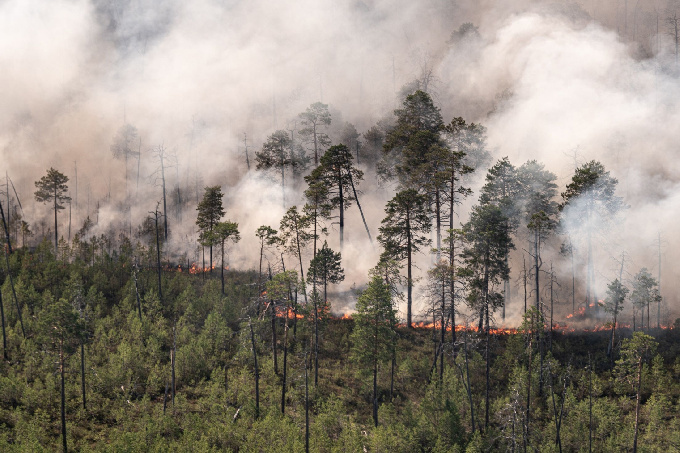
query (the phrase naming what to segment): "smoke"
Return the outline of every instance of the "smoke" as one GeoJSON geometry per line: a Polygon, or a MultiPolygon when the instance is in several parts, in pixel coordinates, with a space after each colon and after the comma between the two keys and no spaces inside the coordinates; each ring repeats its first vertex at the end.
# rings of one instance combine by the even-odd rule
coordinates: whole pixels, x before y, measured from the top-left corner
{"type": "MultiPolygon", "coordinates": [[[[3,101],[0,107],[0,145],[4,166],[19,192],[26,220],[33,225],[50,216],[50,208],[33,202],[34,183],[51,165],[69,176],[75,230],[87,216],[99,220],[95,232],[103,232],[114,226],[134,230],[157,204],[162,195],[152,176],[160,164],[152,156],[152,148],[162,145],[177,157],[166,173],[168,192],[178,187],[190,207],[168,215],[171,237],[167,252],[170,256],[196,256],[195,205],[206,185],[222,185],[228,219],[239,222],[242,241],[229,250],[231,268],[253,268],[257,258],[256,227],[266,224],[276,228],[284,211],[279,181],[266,179],[254,170],[254,153],[273,130],[298,128],[297,115],[313,102],[322,101],[363,132],[400,105],[396,94],[405,83],[424,78],[447,122],[455,115],[488,126],[488,143],[495,159],[507,155],[516,166],[535,158],[556,174],[562,191],[577,164],[599,159],[619,182],[618,193],[630,207],[604,231],[596,252],[598,294],[604,295],[606,283],[619,274],[616,258],[626,249],[625,272],[632,276],[643,265],[655,273],[658,267],[655,242],[661,232],[663,251],[680,246],[672,235],[680,202],[678,161],[675,157],[680,110],[677,79],[665,39],[656,36],[649,5],[623,13],[609,9],[606,2],[590,1],[582,8],[573,3],[518,0],[512,2],[311,1],[282,2],[202,0],[191,2],[76,0],[0,2],[0,55],[3,101]],[[110,149],[114,134],[127,123],[139,131],[139,186],[136,158],[128,161],[127,183],[123,161],[114,159],[110,149]],[[451,33],[468,21],[479,27],[479,34],[452,41],[451,33]],[[246,168],[246,143],[252,171],[246,168]]],[[[367,171],[360,198],[374,242],[370,244],[355,206],[348,213],[343,261],[347,277],[337,290],[343,294],[365,283],[367,271],[378,259],[377,235],[385,204],[395,188],[379,186],[374,175],[367,171]]],[[[680,273],[666,254],[662,258],[662,293],[673,310],[677,305],[673,285],[680,273]]],[[[570,262],[558,255],[560,237],[547,244],[544,261],[553,261],[562,281],[571,279],[570,262]]],[[[303,182],[286,186],[286,205],[302,204],[303,182]]],[[[507,323],[518,323],[520,300],[516,288],[507,323]]],[[[511,263],[514,282],[525,244],[519,242],[511,263]]],[[[329,246],[338,250],[337,225],[330,224],[329,246]]],[[[585,257],[577,255],[577,278],[585,277],[585,257]]],[[[424,276],[432,257],[419,257],[420,274],[424,276]]],[[[429,305],[418,292],[415,313],[429,305]]],[[[470,183],[478,194],[484,169],[470,183]]],[[[562,303],[571,297],[565,284],[559,291],[562,303]]],[[[459,219],[463,222],[476,195],[462,209],[459,219]]],[[[345,297],[341,309],[350,309],[354,302],[345,297]]],[[[66,217],[61,213],[60,232],[64,232],[66,217]]],[[[340,125],[339,115],[334,113],[334,127],[340,125]]]]}

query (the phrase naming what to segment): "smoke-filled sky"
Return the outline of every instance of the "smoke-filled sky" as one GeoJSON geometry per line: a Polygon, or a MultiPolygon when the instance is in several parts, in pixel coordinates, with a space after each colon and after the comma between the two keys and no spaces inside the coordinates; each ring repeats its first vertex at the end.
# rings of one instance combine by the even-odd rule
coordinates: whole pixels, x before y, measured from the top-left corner
{"type": "MultiPolygon", "coordinates": [[[[262,224],[277,225],[283,213],[280,184],[246,169],[244,133],[251,158],[275,129],[295,129],[297,115],[316,100],[329,104],[336,125],[351,121],[361,134],[378,121],[390,118],[401,86],[431,72],[430,90],[447,123],[455,115],[486,125],[493,159],[508,156],[516,166],[535,158],[556,174],[562,191],[577,164],[599,159],[619,182],[618,193],[630,207],[597,239],[597,283],[603,296],[607,282],[618,275],[620,254],[626,252],[625,274],[632,276],[643,266],[658,274],[657,239],[662,236],[662,292],[673,314],[678,312],[674,283],[680,276],[671,254],[680,245],[674,233],[680,210],[680,164],[676,156],[680,135],[680,92],[672,47],[664,25],[665,2],[651,2],[625,11],[614,1],[555,2],[522,0],[505,2],[485,1],[323,0],[290,2],[209,0],[156,2],[149,0],[7,0],[0,3],[0,87],[0,147],[3,165],[17,188],[26,218],[37,232],[40,219],[49,219],[50,209],[33,201],[34,182],[51,166],[70,176],[71,196],[75,199],[75,167],[78,175],[76,226],[100,204],[98,228],[103,231],[110,225],[139,224],[162,196],[152,176],[157,166],[152,150],[161,145],[177,158],[167,177],[173,188],[179,182],[187,197],[195,198],[195,187],[222,185],[228,218],[239,223],[243,240],[230,252],[230,264],[237,268],[253,267],[258,253],[253,231],[262,224]],[[127,122],[139,130],[141,158],[138,184],[136,159],[129,162],[127,185],[123,160],[115,160],[110,148],[116,132],[127,122]],[[479,27],[479,34],[452,44],[450,34],[468,21],[479,27]],[[131,214],[124,213],[126,191],[134,201],[131,214]]],[[[346,295],[353,284],[362,286],[380,251],[369,244],[357,210],[350,210],[343,259],[347,277],[339,290],[346,295]]],[[[393,187],[377,187],[375,176],[367,171],[362,201],[374,238],[393,187]]],[[[181,222],[169,215],[174,253],[195,253],[195,210],[185,210],[181,222]]],[[[571,275],[570,262],[555,255],[561,239],[554,239],[546,249],[545,263],[553,259],[560,276],[571,275]]],[[[287,204],[300,203],[301,185],[288,187],[287,204]]],[[[518,238],[512,264],[516,267],[526,246],[518,238]]],[[[338,301],[339,311],[352,308],[350,296],[338,301]]],[[[520,311],[519,301],[507,311],[515,321],[520,311]]],[[[584,275],[584,256],[577,256],[577,274],[584,275]]],[[[330,246],[337,248],[337,231],[331,225],[330,246]]],[[[419,265],[423,274],[431,261],[424,256],[419,265]]],[[[560,298],[566,304],[570,293],[563,287],[560,298]]],[[[480,177],[469,183],[478,190],[480,177]]],[[[421,297],[415,312],[426,306],[421,297]]],[[[569,223],[578,226],[578,215],[569,223]]]]}

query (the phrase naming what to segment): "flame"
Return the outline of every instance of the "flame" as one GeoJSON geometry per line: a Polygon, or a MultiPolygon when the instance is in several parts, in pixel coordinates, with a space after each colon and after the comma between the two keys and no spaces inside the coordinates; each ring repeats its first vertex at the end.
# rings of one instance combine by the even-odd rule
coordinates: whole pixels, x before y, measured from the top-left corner
{"type": "Polygon", "coordinates": [[[209,267],[203,267],[194,262],[195,263],[192,263],[189,269],[189,273],[192,274],[196,274],[208,272],[214,269],[214,265],[209,267]]]}
{"type": "MultiPolygon", "coordinates": [[[[579,307],[577,312],[572,314],[568,314],[567,317],[567,319],[572,319],[572,318],[576,317],[580,318],[585,317],[585,313],[586,309],[585,307],[579,307]]],[[[591,306],[593,306],[592,303],[591,306]]]]}
{"type": "Polygon", "coordinates": [[[289,307],[287,311],[279,309],[276,309],[276,317],[283,318],[287,316],[289,320],[290,319],[304,319],[304,315],[297,313],[291,308],[289,307]]]}

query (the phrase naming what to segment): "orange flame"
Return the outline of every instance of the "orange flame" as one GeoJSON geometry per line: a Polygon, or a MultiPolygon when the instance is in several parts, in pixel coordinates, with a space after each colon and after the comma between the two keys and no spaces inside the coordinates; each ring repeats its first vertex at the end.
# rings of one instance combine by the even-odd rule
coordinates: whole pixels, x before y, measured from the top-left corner
{"type": "Polygon", "coordinates": [[[192,274],[196,274],[205,273],[210,271],[215,268],[213,267],[215,266],[205,267],[199,266],[196,262],[192,263],[189,269],[189,273],[192,274]]]}

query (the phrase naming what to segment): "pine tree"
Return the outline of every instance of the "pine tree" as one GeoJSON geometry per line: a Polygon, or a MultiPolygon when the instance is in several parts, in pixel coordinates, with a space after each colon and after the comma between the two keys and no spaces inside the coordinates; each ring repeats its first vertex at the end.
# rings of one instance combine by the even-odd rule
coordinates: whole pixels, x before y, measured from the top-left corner
{"type": "Polygon", "coordinates": [[[612,316],[612,329],[611,340],[608,347],[607,355],[613,354],[615,343],[615,334],[617,326],[617,319],[618,315],[622,310],[624,301],[629,291],[617,278],[608,285],[607,293],[607,297],[605,301],[604,310],[612,316]]]}
{"type": "Polygon", "coordinates": [[[392,303],[392,296],[389,285],[384,281],[381,275],[373,273],[367,288],[363,291],[356,304],[356,312],[354,316],[355,326],[351,336],[353,346],[351,352],[351,359],[361,366],[370,367],[373,379],[372,407],[374,425],[378,427],[378,404],[377,381],[378,367],[379,363],[389,359],[391,351],[390,346],[396,324],[396,312],[392,303]]]}
{"type": "Polygon", "coordinates": [[[331,210],[338,210],[340,238],[340,246],[342,250],[344,239],[344,220],[345,212],[356,199],[354,185],[363,179],[363,172],[353,165],[353,158],[346,145],[336,145],[329,148],[321,158],[320,164],[305,179],[309,185],[322,184],[327,188],[325,204],[329,206],[331,210]]]}
{"type": "Polygon", "coordinates": [[[397,193],[387,204],[385,209],[386,215],[379,230],[378,240],[383,247],[384,251],[381,259],[389,259],[399,262],[406,261],[407,267],[407,326],[412,329],[412,291],[414,279],[412,275],[413,255],[431,244],[431,240],[424,235],[431,231],[431,222],[427,207],[427,196],[418,193],[415,189],[408,189],[397,193]]]}
{"type": "Polygon", "coordinates": [[[310,263],[310,267],[308,273],[308,282],[313,282],[314,336],[315,386],[318,382],[319,329],[319,310],[318,303],[319,295],[316,289],[317,285],[323,286],[323,299],[320,301],[324,311],[330,308],[328,303],[327,290],[328,284],[336,284],[344,280],[344,271],[341,266],[341,254],[335,252],[329,248],[325,240],[324,244],[310,263]]]}
{"type": "Polygon", "coordinates": [[[236,243],[240,241],[240,234],[238,228],[238,223],[229,221],[221,221],[214,225],[212,236],[213,234],[212,242],[220,245],[221,257],[221,271],[220,273],[222,290],[222,294],[225,295],[225,286],[224,275],[225,265],[224,261],[225,247],[226,242],[236,243]]]}
{"type": "Polygon", "coordinates": [[[212,234],[215,226],[225,213],[222,203],[223,194],[220,186],[205,187],[205,192],[203,198],[197,208],[198,213],[196,223],[199,229],[199,242],[204,246],[209,246],[210,250],[210,268],[212,273],[213,259],[213,245],[216,244],[214,235],[212,234]]]}
{"type": "Polygon", "coordinates": [[[471,308],[479,312],[479,331],[483,325],[486,333],[486,383],[485,406],[485,428],[489,425],[490,361],[489,339],[490,335],[490,316],[502,304],[503,295],[495,290],[496,286],[507,277],[509,270],[506,259],[507,250],[511,249],[513,245],[506,228],[507,218],[498,207],[491,204],[483,204],[473,207],[470,219],[463,227],[462,232],[466,245],[462,255],[465,267],[460,273],[467,278],[469,287],[468,302],[471,308]]]}
{"type": "Polygon", "coordinates": [[[293,171],[306,167],[307,161],[306,157],[295,152],[294,143],[286,131],[278,130],[268,137],[261,150],[256,153],[257,170],[270,170],[280,172],[282,193],[285,207],[285,177],[286,169],[293,171]]]}
{"type": "Polygon", "coordinates": [[[328,136],[324,131],[331,123],[331,116],[328,110],[328,105],[320,102],[317,102],[310,105],[305,112],[300,113],[299,116],[304,127],[300,130],[299,134],[306,138],[313,145],[314,155],[314,164],[319,165],[319,156],[320,150],[329,146],[331,142],[328,136]]]}
{"type": "Polygon", "coordinates": [[[50,168],[45,175],[40,180],[35,182],[35,185],[38,190],[34,191],[35,198],[38,202],[49,203],[53,204],[54,214],[54,228],[55,250],[58,250],[58,229],[57,214],[59,210],[65,209],[63,204],[71,201],[70,197],[66,195],[68,192],[68,187],[66,184],[69,180],[69,178],[54,168],[50,168]]]}
{"type": "Polygon", "coordinates": [[[563,213],[563,219],[568,219],[574,217],[578,218],[578,222],[574,222],[577,228],[583,230],[586,235],[587,268],[586,283],[586,298],[585,303],[587,313],[591,305],[597,310],[597,298],[594,294],[595,282],[594,257],[592,237],[596,232],[597,227],[608,220],[625,207],[621,198],[615,195],[615,191],[618,184],[618,179],[611,177],[602,164],[596,161],[590,161],[577,169],[566,189],[561,195],[563,201],[559,208],[563,213]]]}

